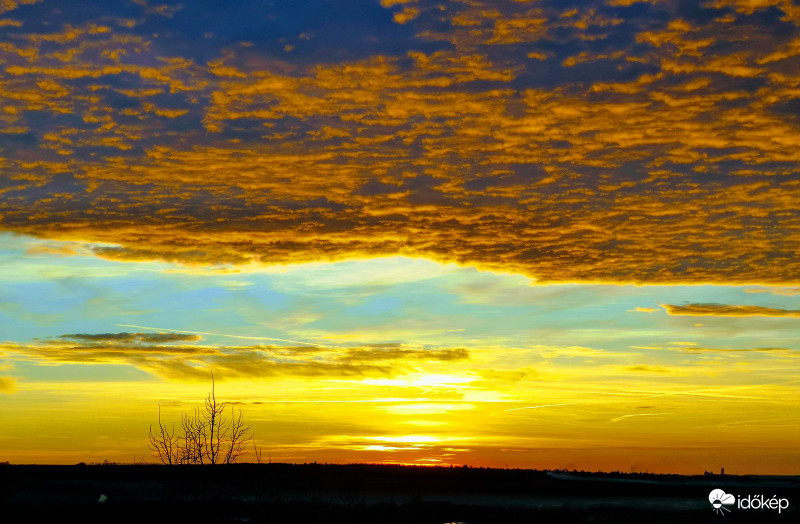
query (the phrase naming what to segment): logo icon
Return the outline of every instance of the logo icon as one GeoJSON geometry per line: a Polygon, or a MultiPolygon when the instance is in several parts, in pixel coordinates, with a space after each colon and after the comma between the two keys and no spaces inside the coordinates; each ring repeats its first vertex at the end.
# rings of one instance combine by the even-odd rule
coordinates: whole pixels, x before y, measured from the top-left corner
{"type": "Polygon", "coordinates": [[[725,507],[726,506],[734,505],[736,502],[735,496],[731,494],[726,494],[722,489],[714,489],[709,494],[709,501],[713,507],[713,511],[718,514],[723,515],[731,510],[725,507]]]}

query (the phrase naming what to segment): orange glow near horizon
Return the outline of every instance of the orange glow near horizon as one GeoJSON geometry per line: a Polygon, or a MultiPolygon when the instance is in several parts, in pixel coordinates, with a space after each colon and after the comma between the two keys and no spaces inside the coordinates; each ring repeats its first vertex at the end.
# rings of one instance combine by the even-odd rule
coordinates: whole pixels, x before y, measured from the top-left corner
{"type": "MultiPolygon", "coordinates": [[[[800,418],[791,408],[798,398],[789,384],[757,389],[749,386],[708,387],[700,390],[671,386],[658,391],[646,382],[636,385],[619,376],[628,391],[617,391],[607,383],[594,389],[573,370],[575,378],[541,383],[534,389],[519,388],[511,392],[501,383],[484,383],[479,388],[484,394],[503,387],[503,401],[455,401],[462,394],[451,389],[453,383],[464,382],[460,373],[439,376],[422,387],[413,379],[400,384],[381,381],[347,381],[297,378],[283,379],[269,385],[252,381],[220,380],[215,387],[219,399],[233,402],[253,425],[256,445],[275,462],[327,462],[473,466],[552,469],[613,470],[695,474],[724,467],[731,474],[792,474],[799,467],[780,452],[795,445],[800,418]],[[759,455],[731,452],[739,448],[746,449],[756,440],[764,445],[759,455]],[[735,411],[735,422],[726,414],[735,411]]],[[[159,404],[165,421],[179,421],[179,413],[201,403],[207,392],[207,385],[147,381],[142,383],[19,384],[19,390],[5,400],[7,411],[4,436],[7,442],[22,436],[16,447],[6,446],[5,459],[15,463],[133,462],[155,460],[146,453],[146,428],[154,422],[159,404]]],[[[256,460],[251,450],[243,460],[256,460]]]]}
{"type": "Polygon", "coordinates": [[[213,369],[219,399],[232,403],[253,424],[254,444],[278,462],[346,462],[700,473],[707,470],[767,474],[800,474],[800,118],[800,8],[790,0],[634,1],[388,0],[271,2],[86,1],[73,10],[54,0],[0,0],[0,419],[0,462],[55,463],[148,461],[148,428],[159,412],[170,423],[207,396],[213,369]]]}

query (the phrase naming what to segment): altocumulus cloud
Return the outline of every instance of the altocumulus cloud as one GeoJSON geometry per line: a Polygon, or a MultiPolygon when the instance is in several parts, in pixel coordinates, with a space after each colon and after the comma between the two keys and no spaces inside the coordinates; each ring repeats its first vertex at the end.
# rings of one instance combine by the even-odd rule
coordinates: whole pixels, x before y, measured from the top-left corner
{"type": "Polygon", "coordinates": [[[795,283],[800,270],[796,247],[800,234],[800,123],[796,118],[800,80],[800,9],[791,1],[636,2],[591,0],[569,7],[558,1],[362,1],[349,6],[314,0],[297,9],[244,0],[229,8],[205,1],[149,5],[145,2],[89,2],[90,9],[67,9],[53,0],[2,3],[4,18],[0,28],[0,91],[3,95],[0,191],[0,229],[55,239],[100,242],[95,255],[118,260],[162,260],[187,264],[285,263],[402,254],[518,272],[545,281],[795,283]]]}

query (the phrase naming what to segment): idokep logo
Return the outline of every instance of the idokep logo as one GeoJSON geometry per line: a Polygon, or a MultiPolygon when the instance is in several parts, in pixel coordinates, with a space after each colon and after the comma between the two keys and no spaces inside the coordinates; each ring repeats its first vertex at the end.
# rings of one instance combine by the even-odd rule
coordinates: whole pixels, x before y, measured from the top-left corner
{"type": "Polygon", "coordinates": [[[778,498],[777,496],[769,497],[762,495],[755,495],[739,496],[738,500],[733,494],[728,494],[720,489],[714,489],[709,494],[709,500],[715,513],[723,515],[732,511],[727,506],[733,507],[744,510],[777,510],[779,514],[790,506],[787,498],[778,498]]]}
{"type": "Polygon", "coordinates": [[[714,513],[723,515],[731,510],[725,507],[726,506],[735,505],[736,501],[735,495],[727,494],[722,489],[713,489],[709,495],[709,501],[712,505],[714,513]]]}

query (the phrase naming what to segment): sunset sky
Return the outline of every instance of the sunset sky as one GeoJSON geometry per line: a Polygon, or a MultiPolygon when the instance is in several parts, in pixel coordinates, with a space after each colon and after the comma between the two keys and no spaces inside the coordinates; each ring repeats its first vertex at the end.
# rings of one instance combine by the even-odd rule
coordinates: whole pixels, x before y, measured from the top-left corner
{"type": "Polygon", "coordinates": [[[695,473],[725,467],[727,473],[800,474],[800,7],[790,0],[598,0],[532,1],[480,0],[108,1],[0,0],[0,462],[41,463],[148,460],[148,427],[159,415],[170,421],[206,398],[213,369],[218,400],[233,401],[253,424],[256,443],[274,462],[357,462],[695,473]]]}

